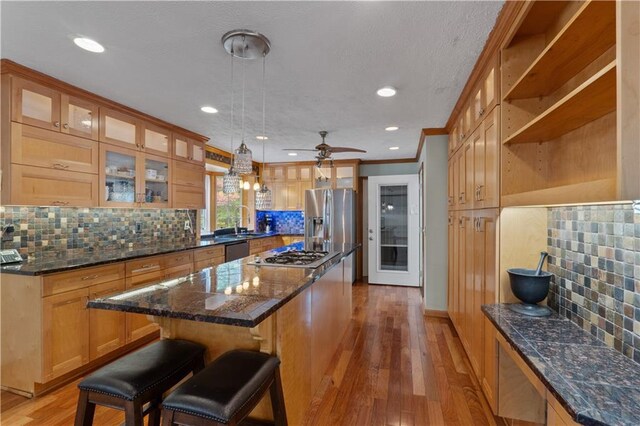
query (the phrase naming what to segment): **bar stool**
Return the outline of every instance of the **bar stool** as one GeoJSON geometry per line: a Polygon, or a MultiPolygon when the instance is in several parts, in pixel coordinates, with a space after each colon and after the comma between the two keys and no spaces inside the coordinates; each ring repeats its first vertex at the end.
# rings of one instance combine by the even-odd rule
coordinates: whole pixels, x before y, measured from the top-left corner
{"type": "Polygon", "coordinates": [[[78,385],[80,392],[74,426],[87,426],[92,425],[96,405],[101,405],[125,411],[125,421],[127,426],[143,426],[143,416],[149,413],[149,426],[160,425],[160,403],[164,394],[190,373],[196,373],[203,369],[205,347],[189,341],[167,339],[154,343],[121,358],[96,371],[82,380],[78,385]],[[148,409],[143,410],[144,405],[149,403],[148,409]]]}
{"type": "Polygon", "coordinates": [[[171,393],[162,403],[162,412],[163,426],[182,425],[215,426],[220,425],[236,426],[249,415],[269,389],[275,426],[287,426],[287,421],[279,370],[280,361],[277,357],[259,352],[243,350],[233,350],[222,355],[196,375],[187,380],[171,393]]]}

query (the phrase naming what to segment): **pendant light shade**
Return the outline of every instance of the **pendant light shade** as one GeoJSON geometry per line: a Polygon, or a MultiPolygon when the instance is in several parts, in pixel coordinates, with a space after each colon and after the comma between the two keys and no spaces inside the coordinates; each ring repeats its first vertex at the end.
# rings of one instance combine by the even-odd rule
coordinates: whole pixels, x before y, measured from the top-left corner
{"type": "Polygon", "coordinates": [[[253,186],[253,190],[255,191],[259,191],[261,188],[260,183],[257,181],[256,181],[253,186]]]}
{"type": "Polygon", "coordinates": [[[232,166],[227,173],[223,177],[223,193],[228,194],[236,193],[240,191],[240,182],[241,180],[239,175],[235,171],[232,166]]]}
{"type": "Polygon", "coordinates": [[[272,201],[272,191],[267,188],[266,184],[263,184],[261,189],[256,192],[256,210],[267,210],[271,209],[272,201]]]}
{"type": "Polygon", "coordinates": [[[246,145],[243,140],[239,148],[234,151],[234,167],[237,173],[242,175],[246,174],[250,174],[253,172],[252,163],[252,152],[246,145]]]}

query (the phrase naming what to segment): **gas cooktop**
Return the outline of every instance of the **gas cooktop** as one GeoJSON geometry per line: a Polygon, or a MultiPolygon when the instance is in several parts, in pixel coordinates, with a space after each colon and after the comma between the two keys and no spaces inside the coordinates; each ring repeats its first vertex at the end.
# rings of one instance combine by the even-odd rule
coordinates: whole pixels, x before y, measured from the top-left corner
{"type": "Polygon", "coordinates": [[[324,263],[338,254],[338,252],[317,251],[295,250],[288,250],[269,257],[261,258],[257,256],[254,261],[247,263],[251,265],[262,266],[283,267],[316,268],[324,263]]]}

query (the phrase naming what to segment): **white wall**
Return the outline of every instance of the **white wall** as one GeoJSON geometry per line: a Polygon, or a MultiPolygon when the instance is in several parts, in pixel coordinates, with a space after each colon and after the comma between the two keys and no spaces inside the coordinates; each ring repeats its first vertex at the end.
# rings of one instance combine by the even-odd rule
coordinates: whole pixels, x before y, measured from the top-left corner
{"type": "Polygon", "coordinates": [[[424,259],[424,297],[425,309],[447,311],[447,263],[448,249],[447,200],[448,192],[447,188],[448,136],[444,135],[426,137],[423,149],[419,160],[424,166],[424,201],[426,237],[424,259]]]}

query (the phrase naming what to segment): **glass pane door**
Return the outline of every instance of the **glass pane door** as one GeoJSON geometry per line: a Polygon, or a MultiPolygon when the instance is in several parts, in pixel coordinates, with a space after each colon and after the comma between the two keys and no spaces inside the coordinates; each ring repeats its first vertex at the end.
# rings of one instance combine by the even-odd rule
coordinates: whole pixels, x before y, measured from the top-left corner
{"type": "Polygon", "coordinates": [[[331,188],[332,183],[331,182],[333,169],[328,167],[320,167],[322,168],[314,167],[314,187],[318,189],[324,189],[331,188]]]}
{"type": "Polygon", "coordinates": [[[106,151],[105,156],[106,193],[105,195],[106,201],[118,203],[134,203],[136,190],[136,161],[135,152],[130,155],[113,151],[106,151]]]}
{"type": "Polygon", "coordinates": [[[144,203],[168,203],[169,197],[168,162],[157,159],[145,158],[145,184],[144,203]]]}
{"type": "Polygon", "coordinates": [[[68,120],[64,125],[66,127],[73,130],[77,133],[90,136],[92,135],[93,121],[93,114],[92,110],[70,102],[67,106],[68,120]]]}
{"type": "Polygon", "coordinates": [[[152,150],[164,154],[169,154],[169,135],[161,132],[149,129],[145,129],[144,138],[144,146],[146,150],[152,150]]]}
{"type": "Polygon", "coordinates": [[[341,188],[352,189],[354,186],[354,168],[351,166],[340,166],[336,168],[336,188],[341,188]]]}
{"type": "Polygon", "coordinates": [[[379,192],[379,205],[381,210],[379,217],[379,233],[380,239],[379,250],[379,269],[387,271],[408,271],[408,194],[408,187],[405,183],[404,185],[381,185],[379,192]]]}
{"type": "Polygon", "coordinates": [[[25,89],[22,89],[22,116],[45,122],[50,123],[53,115],[53,101],[51,97],[25,89]]]}

